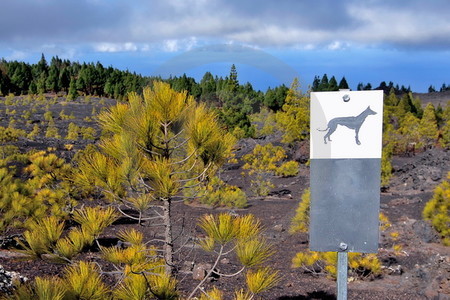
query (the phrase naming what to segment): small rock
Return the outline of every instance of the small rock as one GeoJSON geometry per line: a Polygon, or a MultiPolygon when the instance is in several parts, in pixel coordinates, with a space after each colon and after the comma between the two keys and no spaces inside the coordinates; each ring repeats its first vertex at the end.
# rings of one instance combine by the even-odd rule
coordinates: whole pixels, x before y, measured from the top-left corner
{"type": "Polygon", "coordinates": [[[192,275],[194,280],[202,280],[204,279],[208,272],[212,267],[212,265],[207,263],[202,263],[195,265],[193,269],[193,275],[192,275]]]}
{"type": "Polygon", "coordinates": [[[29,280],[28,279],[28,278],[22,276],[19,274],[20,273],[7,271],[0,264],[0,294],[10,294],[15,287],[14,285],[17,283],[23,283],[29,280]]]}
{"type": "Polygon", "coordinates": [[[282,224],[278,224],[274,226],[274,230],[278,232],[281,232],[285,231],[285,230],[282,224]]]}
{"type": "Polygon", "coordinates": [[[220,263],[223,264],[229,264],[230,262],[231,261],[227,258],[222,258],[224,259],[220,260],[220,263]]]}
{"type": "Polygon", "coordinates": [[[389,276],[390,275],[402,275],[403,273],[403,269],[401,265],[396,265],[398,266],[391,266],[387,268],[389,276]]]}

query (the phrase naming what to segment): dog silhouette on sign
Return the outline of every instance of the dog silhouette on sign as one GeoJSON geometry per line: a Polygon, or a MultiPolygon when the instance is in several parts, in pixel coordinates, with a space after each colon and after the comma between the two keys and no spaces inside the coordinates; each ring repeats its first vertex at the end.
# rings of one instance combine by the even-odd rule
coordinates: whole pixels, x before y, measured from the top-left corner
{"type": "Polygon", "coordinates": [[[359,131],[367,116],[372,115],[378,114],[368,106],[364,111],[357,116],[341,117],[334,118],[329,121],[325,130],[318,129],[316,130],[323,131],[328,131],[324,137],[324,143],[327,144],[327,139],[331,142],[330,136],[337,129],[338,125],[345,126],[350,129],[355,130],[355,140],[357,145],[360,145],[361,143],[359,139],[359,131]]]}

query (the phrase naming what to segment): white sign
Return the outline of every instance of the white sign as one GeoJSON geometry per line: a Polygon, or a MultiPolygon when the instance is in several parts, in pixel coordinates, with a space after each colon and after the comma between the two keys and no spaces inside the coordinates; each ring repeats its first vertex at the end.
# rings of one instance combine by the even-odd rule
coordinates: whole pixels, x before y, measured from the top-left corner
{"type": "Polygon", "coordinates": [[[310,159],[316,159],[362,158],[381,158],[382,140],[383,98],[383,91],[379,90],[373,91],[347,91],[325,92],[311,92],[311,129],[310,159]]]}

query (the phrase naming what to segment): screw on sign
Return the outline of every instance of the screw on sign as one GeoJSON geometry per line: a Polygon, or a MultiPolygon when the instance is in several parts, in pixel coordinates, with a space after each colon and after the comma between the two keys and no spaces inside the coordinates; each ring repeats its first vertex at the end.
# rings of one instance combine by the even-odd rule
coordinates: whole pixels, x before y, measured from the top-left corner
{"type": "Polygon", "coordinates": [[[338,299],[347,299],[347,252],[375,253],[378,249],[379,234],[380,176],[381,160],[383,91],[339,91],[337,92],[311,92],[311,141],[310,145],[311,195],[310,220],[310,250],[315,251],[331,251],[338,252],[338,299]]]}

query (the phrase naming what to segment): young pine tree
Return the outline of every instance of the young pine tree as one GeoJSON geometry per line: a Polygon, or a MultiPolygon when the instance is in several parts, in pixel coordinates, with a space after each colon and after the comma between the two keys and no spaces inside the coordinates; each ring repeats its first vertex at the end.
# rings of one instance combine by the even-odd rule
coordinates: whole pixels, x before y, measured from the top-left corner
{"type": "Polygon", "coordinates": [[[437,124],[436,118],[435,109],[432,103],[428,103],[425,109],[418,129],[422,139],[425,146],[430,146],[435,143],[437,139],[439,134],[437,124]]]}
{"type": "Polygon", "coordinates": [[[80,161],[79,183],[94,185],[102,190],[117,206],[119,210],[130,207],[139,211],[139,222],[154,219],[161,215],[165,228],[165,239],[163,250],[167,273],[172,273],[173,267],[172,203],[174,198],[183,189],[191,187],[187,183],[193,180],[201,181],[205,179],[222,164],[229,153],[234,141],[232,137],[221,129],[214,115],[203,105],[196,104],[192,96],[188,96],[186,92],[175,92],[167,83],[155,82],[152,88],[145,88],[142,97],[135,93],[128,94],[129,103],[124,104],[120,103],[98,116],[103,130],[107,133],[101,140],[99,149],[88,154],[80,161]]]}
{"type": "Polygon", "coordinates": [[[309,103],[309,97],[300,93],[299,88],[299,82],[296,77],[287,93],[285,103],[280,111],[277,112],[276,119],[279,126],[284,133],[283,138],[283,142],[288,143],[292,143],[295,141],[300,141],[306,139],[309,135],[310,112],[309,103]]]}

